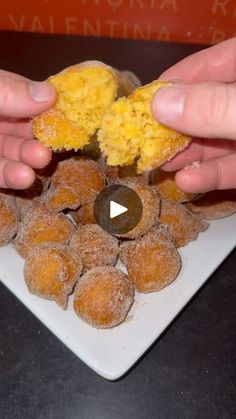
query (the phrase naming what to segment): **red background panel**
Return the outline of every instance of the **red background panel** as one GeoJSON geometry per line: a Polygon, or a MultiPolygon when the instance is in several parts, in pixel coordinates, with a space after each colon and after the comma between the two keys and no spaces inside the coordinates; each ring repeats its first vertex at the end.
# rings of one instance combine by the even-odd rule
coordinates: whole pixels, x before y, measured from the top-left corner
{"type": "Polygon", "coordinates": [[[81,35],[104,36],[122,38],[134,38],[198,43],[213,44],[236,35],[236,0],[200,0],[196,1],[186,0],[68,0],[60,2],[59,0],[24,0],[14,1],[1,0],[0,29],[49,33],[81,34],[81,35]]]}

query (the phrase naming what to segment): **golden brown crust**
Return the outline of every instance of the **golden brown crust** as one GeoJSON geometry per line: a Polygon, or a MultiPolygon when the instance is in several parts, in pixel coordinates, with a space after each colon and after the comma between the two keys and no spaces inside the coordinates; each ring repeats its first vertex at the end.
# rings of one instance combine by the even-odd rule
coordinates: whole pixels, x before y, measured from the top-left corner
{"type": "Polygon", "coordinates": [[[16,234],[20,217],[20,215],[16,205],[15,198],[8,193],[1,191],[0,194],[0,246],[3,246],[9,243],[16,234]]]}
{"type": "Polygon", "coordinates": [[[220,190],[209,192],[193,202],[186,204],[186,207],[193,213],[204,219],[211,220],[215,219],[222,218],[229,216],[236,212],[236,189],[229,190],[220,190]]]}
{"type": "Polygon", "coordinates": [[[100,266],[111,265],[115,265],[119,253],[119,249],[118,240],[102,229],[99,225],[93,224],[88,224],[84,225],[79,225],[77,229],[74,233],[71,240],[70,244],[70,248],[76,251],[80,254],[83,264],[84,271],[100,266]]]}
{"type": "Polygon", "coordinates": [[[127,238],[134,239],[143,235],[148,231],[158,222],[158,218],[160,209],[160,199],[155,190],[150,186],[141,182],[134,178],[135,179],[124,180],[120,180],[119,183],[128,187],[129,187],[137,193],[141,200],[143,210],[141,219],[134,229],[130,230],[129,232],[117,235],[118,236],[123,238],[127,238]]]}
{"type": "Polygon", "coordinates": [[[176,246],[179,247],[185,246],[190,241],[197,239],[198,233],[204,231],[208,228],[209,224],[201,219],[196,215],[192,213],[187,209],[185,205],[171,202],[166,200],[162,200],[161,203],[160,219],[160,223],[166,227],[171,238],[176,246]]]}
{"type": "Polygon", "coordinates": [[[45,243],[50,243],[67,244],[70,240],[73,232],[75,228],[72,222],[64,214],[60,214],[49,212],[47,207],[39,203],[37,203],[26,215],[21,222],[18,229],[17,235],[13,243],[16,250],[23,258],[27,257],[29,251],[33,246],[45,243]]]}
{"type": "Polygon", "coordinates": [[[70,212],[70,214],[75,222],[76,222],[76,224],[86,225],[87,224],[97,224],[97,223],[94,216],[94,202],[91,202],[80,206],[77,210],[73,211],[70,212]]]}
{"type": "Polygon", "coordinates": [[[151,177],[151,184],[156,187],[158,194],[163,198],[173,202],[182,203],[189,201],[195,198],[198,194],[187,193],[182,190],[176,185],[175,180],[175,176],[176,172],[166,172],[159,168],[152,170],[151,177]]]}
{"type": "Polygon", "coordinates": [[[139,239],[134,241],[124,243],[121,248],[120,254],[120,258],[126,267],[131,278],[134,282],[136,287],[139,292],[146,293],[160,290],[171,283],[177,276],[181,267],[181,260],[177,250],[169,238],[163,231],[153,227],[146,235],[139,239]]]}
{"type": "Polygon", "coordinates": [[[107,164],[107,160],[104,156],[100,156],[98,160],[99,165],[104,173],[106,178],[107,183],[110,184],[116,183],[116,181],[124,180],[125,181],[132,181],[132,179],[135,179],[135,181],[139,181],[141,183],[148,184],[150,179],[149,171],[141,174],[137,174],[137,166],[136,162],[131,165],[127,166],[110,166],[107,164]]]}
{"type": "Polygon", "coordinates": [[[38,246],[34,246],[29,252],[24,264],[24,277],[29,291],[34,294],[42,298],[56,301],[56,302],[61,308],[66,309],[69,295],[72,291],[82,271],[82,263],[79,257],[67,247],[52,243],[45,243],[38,246]]]}
{"type": "Polygon", "coordinates": [[[94,161],[87,158],[77,157],[72,157],[72,158],[59,162],[57,167],[51,179],[51,185],[56,188],[61,185],[71,188],[74,193],[77,194],[81,204],[83,204],[94,201],[99,193],[104,189],[105,185],[105,178],[104,174],[98,164],[94,161]]]}
{"type": "Polygon", "coordinates": [[[40,201],[48,207],[50,211],[56,212],[60,212],[66,209],[77,209],[80,205],[81,201],[79,195],[70,187],[62,184],[55,187],[52,184],[50,187],[42,196],[41,194],[40,201]]]}
{"type": "Polygon", "coordinates": [[[75,289],[74,296],[74,309],[77,315],[92,326],[99,328],[111,328],[123,322],[133,303],[134,297],[134,287],[128,276],[114,267],[102,266],[88,271],[88,272],[81,277],[75,289]]]}

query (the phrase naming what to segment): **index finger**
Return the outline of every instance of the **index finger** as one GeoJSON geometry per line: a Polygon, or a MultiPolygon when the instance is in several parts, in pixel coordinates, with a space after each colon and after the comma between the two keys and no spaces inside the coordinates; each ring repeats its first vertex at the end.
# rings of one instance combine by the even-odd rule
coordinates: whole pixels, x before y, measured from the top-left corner
{"type": "Polygon", "coordinates": [[[227,82],[232,82],[236,80],[236,37],[235,37],[214,46],[207,48],[187,57],[164,72],[159,78],[164,80],[179,79],[190,82],[218,81],[227,82]]]}

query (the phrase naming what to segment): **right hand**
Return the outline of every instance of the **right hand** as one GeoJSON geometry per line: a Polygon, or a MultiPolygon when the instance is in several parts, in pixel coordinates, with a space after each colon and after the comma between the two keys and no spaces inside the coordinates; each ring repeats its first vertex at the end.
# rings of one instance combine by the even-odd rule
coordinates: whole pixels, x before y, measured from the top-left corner
{"type": "Polygon", "coordinates": [[[177,79],[184,81],[161,89],[156,94],[152,103],[153,113],[158,121],[176,130],[190,135],[194,138],[189,147],[163,166],[164,171],[178,171],[176,175],[176,184],[186,192],[198,193],[218,189],[236,188],[236,50],[236,37],[217,45],[201,51],[181,61],[163,73],[159,78],[168,80],[177,79]],[[191,165],[195,162],[200,163],[191,165]]]}

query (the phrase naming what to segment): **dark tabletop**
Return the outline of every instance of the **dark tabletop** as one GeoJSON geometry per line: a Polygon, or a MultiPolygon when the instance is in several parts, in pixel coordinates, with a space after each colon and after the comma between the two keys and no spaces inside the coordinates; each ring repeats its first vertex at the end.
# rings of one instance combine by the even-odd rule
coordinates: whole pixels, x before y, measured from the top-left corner
{"type": "MultiPolygon", "coordinates": [[[[236,397],[235,351],[236,251],[234,251],[212,276],[207,283],[163,335],[128,374],[119,381],[109,382],[99,376],[85,365],[50,332],[1,284],[0,289],[0,418],[26,419],[30,418],[71,419],[77,418],[100,419],[150,419],[155,418],[172,419],[227,419],[236,417],[235,395],[236,397]]],[[[64,67],[88,59],[96,59],[101,60],[121,69],[132,69],[145,83],[157,77],[164,69],[189,54],[198,50],[200,46],[134,41],[57,36],[51,36],[0,32],[0,68],[20,73],[39,80],[57,72],[64,67]]]]}

